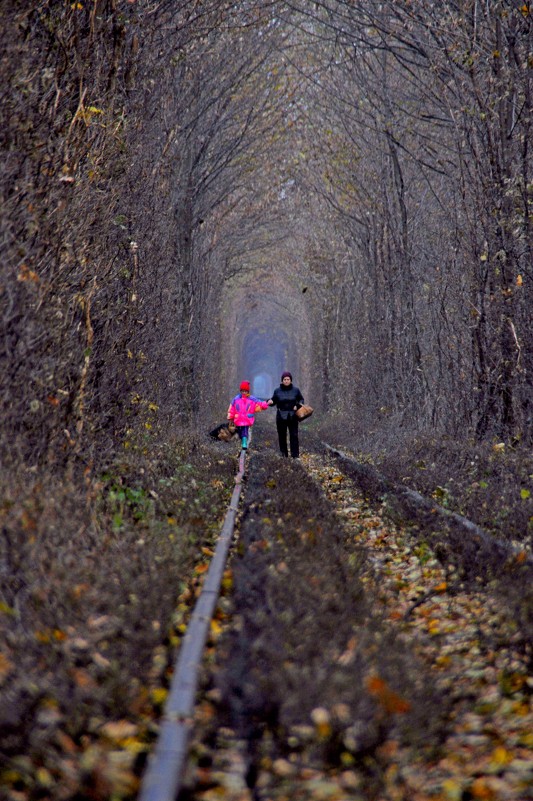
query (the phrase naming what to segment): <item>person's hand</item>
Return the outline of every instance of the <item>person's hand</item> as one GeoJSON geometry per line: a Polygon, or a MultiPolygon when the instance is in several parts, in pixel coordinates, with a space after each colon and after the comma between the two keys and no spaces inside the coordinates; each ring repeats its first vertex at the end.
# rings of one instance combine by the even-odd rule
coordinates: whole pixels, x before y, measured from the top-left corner
{"type": "Polygon", "coordinates": [[[296,406],[294,406],[293,409],[295,411],[297,411],[298,407],[296,406]]]}
{"type": "Polygon", "coordinates": [[[273,405],[273,403],[272,399],[269,399],[267,402],[268,405],[271,406],[273,405]]]}

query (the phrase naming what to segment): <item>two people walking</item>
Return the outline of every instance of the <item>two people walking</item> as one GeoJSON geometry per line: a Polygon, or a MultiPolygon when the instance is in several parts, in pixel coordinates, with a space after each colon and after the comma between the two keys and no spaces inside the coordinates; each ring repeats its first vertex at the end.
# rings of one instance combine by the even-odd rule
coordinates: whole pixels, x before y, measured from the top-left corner
{"type": "Polygon", "coordinates": [[[292,383],[292,375],[288,370],[281,374],[281,382],[269,400],[265,402],[250,395],[250,385],[249,381],[243,381],[240,386],[240,393],[231,401],[226,418],[235,424],[238,433],[241,438],[242,449],[247,449],[249,436],[249,430],[255,420],[255,413],[271,406],[277,406],[276,423],[280,452],[282,456],[288,457],[289,451],[287,440],[288,434],[291,458],[299,458],[298,418],[296,414],[297,409],[305,402],[301,390],[292,383]]]}

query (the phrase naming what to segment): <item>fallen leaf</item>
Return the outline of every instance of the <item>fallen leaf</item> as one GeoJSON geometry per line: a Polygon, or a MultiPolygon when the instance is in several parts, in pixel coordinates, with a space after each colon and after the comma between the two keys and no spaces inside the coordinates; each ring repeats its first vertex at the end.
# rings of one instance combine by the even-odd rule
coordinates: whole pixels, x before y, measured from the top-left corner
{"type": "Polygon", "coordinates": [[[96,683],[95,681],[88,671],[82,668],[73,668],[70,673],[75,683],[79,688],[86,689],[96,688],[96,683]]]}
{"type": "Polygon", "coordinates": [[[369,692],[388,713],[395,713],[402,714],[407,712],[411,707],[410,702],[403,698],[393,691],[383,679],[378,676],[372,676],[367,679],[366,685],[369,692]]]}
{"type": "Polygon", "coordinates": [[[330,716],[328,710],[322,707],[319,707],[312,710],[311,715],[311,719],[315,726],[316,731],[321,738],[326,738],[330,736],[332,731],[330,721],[330,716]]]}
{"type": "Polygon", "coordinates": [[[124,739],[133,737],[138,734],[138,726],[130,721],[123,719],[116,721],[110,721],[106,723],[101,727],[100,731],[104,736],[113,741],[119,742],[124,739]]]}

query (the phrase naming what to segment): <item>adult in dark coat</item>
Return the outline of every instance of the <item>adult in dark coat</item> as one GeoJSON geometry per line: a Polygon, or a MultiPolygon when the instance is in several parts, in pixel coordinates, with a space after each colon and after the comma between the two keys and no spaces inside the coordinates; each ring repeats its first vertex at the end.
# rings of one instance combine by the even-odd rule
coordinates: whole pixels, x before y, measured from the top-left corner
{"type": "Polygon", "coordinates": [[[288,457],[287,432],[289,433],[290,453],[293,458],[299,458],[298,418],[294,412],[305,402],[299,388],[293,385],[291,372],[286,371],[282,373],[280,386],[276,388],[272,396],[267,402],[270,406],[277,405],[276,424],[278,435],[280,451],[283,457],[288,457]]]}

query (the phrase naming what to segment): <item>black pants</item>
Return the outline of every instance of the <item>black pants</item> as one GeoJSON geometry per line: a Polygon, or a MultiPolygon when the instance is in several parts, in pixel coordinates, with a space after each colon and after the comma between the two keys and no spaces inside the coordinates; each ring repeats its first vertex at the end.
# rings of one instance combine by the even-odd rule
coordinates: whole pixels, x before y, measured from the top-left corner
{"type": "Polygon", "coordinates": [[[292,457],[299,457],[298,419],[294,414],[285,419],[278,415],[276,417],[276,424],[278,435],[280,452],[284,456],[288,456],[287,439],[287,431],[289,432],[290,450],[292,457]]]}

